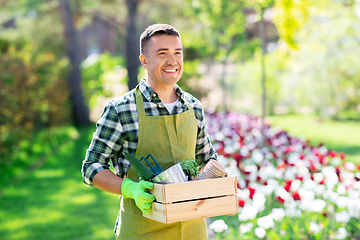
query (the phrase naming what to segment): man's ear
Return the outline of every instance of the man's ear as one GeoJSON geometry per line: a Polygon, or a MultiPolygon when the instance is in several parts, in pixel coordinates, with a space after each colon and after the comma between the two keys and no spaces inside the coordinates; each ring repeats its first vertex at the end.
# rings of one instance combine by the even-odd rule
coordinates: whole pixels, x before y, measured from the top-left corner
{"type": "Polygon", "coordinates": [[[139,59],[142,65],[145,69],[148,69],[148,64],[146,56],[142,54],[140,54],[139,59]]]}

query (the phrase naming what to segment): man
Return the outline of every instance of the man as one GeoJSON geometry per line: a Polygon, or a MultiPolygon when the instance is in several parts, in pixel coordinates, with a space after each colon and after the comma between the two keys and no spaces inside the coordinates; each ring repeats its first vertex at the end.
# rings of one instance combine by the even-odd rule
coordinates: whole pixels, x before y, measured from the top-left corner
{"type": "Polygon", "coordinates": [[[180,35],[174,27],[164,24],[155,24],[147,28],[140,37],[140,62],[147,72],[147,78],[141,80],[138,86],[121,97],[113,100],[107,104],[97,124],[97,129],[83,162],[82,173],[85,184],[96,187],[102,190],[120,195],[120,209],[116,223],[115,230],[117,239],[200,239],[207,239],[207,233],[204,219],[165,224],[142,217],[142,212],[146,213],[151,210],[151,204],[155,197],[146,191],[153,188],[153,183],[145,181],[139,181],[139,175],[136,170],[125,157],[123,151],[135,155],[138,159],[151,153],[164,170],[180,161],[194,158],[201,166],[212,158],[217,157],[209,138],[204,117],[204,113],[201,103],[190,94],[182,91],[176,84],[182,76],[183,70],[183,50],[180,35]],[[115,174],[109,170],[110,160],[115,170],[115,174]]]}

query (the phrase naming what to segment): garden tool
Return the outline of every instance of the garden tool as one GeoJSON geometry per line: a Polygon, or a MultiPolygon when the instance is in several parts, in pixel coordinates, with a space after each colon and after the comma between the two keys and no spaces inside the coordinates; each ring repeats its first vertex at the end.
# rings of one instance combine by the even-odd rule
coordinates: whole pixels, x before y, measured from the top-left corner
{"type": "Polygon", "coordinates": [[[152,155],[151,156],[150,152],[146,158],[143,156],[139,159],[141,160],[138,159],[134,156],[126,152],[124,152],[125,155],[135,168],[141,177],[143,179],[147,181],[158,175],[164,171],[152,155]],[[156,165],[155,167],[151,165],[147,159],[149,159],[147,158],[151,157],[153,161],[156,165]],[[147,165],[150,167],[148,168],[140,161],[143,160],[147,163],[147,165]]]}
{"type": "Polygon", "coordinates": [[[143,180],[150,181],[163,184],[175,183],[186,182],[187,178],[181,166],[180,162],[176,164],[164,171],[152,155],[149,153],[147,157],[141,157],[140,160],[128,153],[124,152],[125,156],[129,159],[143,180]],[[151,157],[153,161],[156,165],[155,167],[151,165],[147,159],[147,158],[151,157]],[[150,170],[140,161],[144,160],[147,164],[149,166],[150,170]]]}

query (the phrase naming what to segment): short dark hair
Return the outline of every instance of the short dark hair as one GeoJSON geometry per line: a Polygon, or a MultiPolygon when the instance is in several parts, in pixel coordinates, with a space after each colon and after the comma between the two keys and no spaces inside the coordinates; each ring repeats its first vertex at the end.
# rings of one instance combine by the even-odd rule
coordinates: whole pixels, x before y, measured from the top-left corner
{"type": "Polygon", "coordinates": [[[179,32],[173,26],[166,24],[152,24],[154,25],[150,25],[147,29],[143,30],[145,31],[141,34],[140,39],[140,53],[145,55],[149,41],[150,38],[157,35],[174,35],[180,38],[181,39],[179,32]]]}

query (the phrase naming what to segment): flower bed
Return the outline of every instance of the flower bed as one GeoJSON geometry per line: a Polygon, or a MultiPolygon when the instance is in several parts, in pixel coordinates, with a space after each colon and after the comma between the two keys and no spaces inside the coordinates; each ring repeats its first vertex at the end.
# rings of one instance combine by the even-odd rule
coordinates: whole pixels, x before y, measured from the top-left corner
{"type": "Polygon", "coordinates": [[[283,239],[359,239],[360,219],[360,165],[345,161],[346,155],[326,148],[324,145],[316,146],[311,146],[308,141],[290,136],[287,132],[266,124],[263,130],[260,119],[250,115],[236,112],[206,113],[210,137],[218,154],[218,159],[227,169],[230,174],[238,177],[239,214],[231,217],[214,218],[209,227],[215,231],[219,239],[251,239],[256,238],[283,239]]]}

